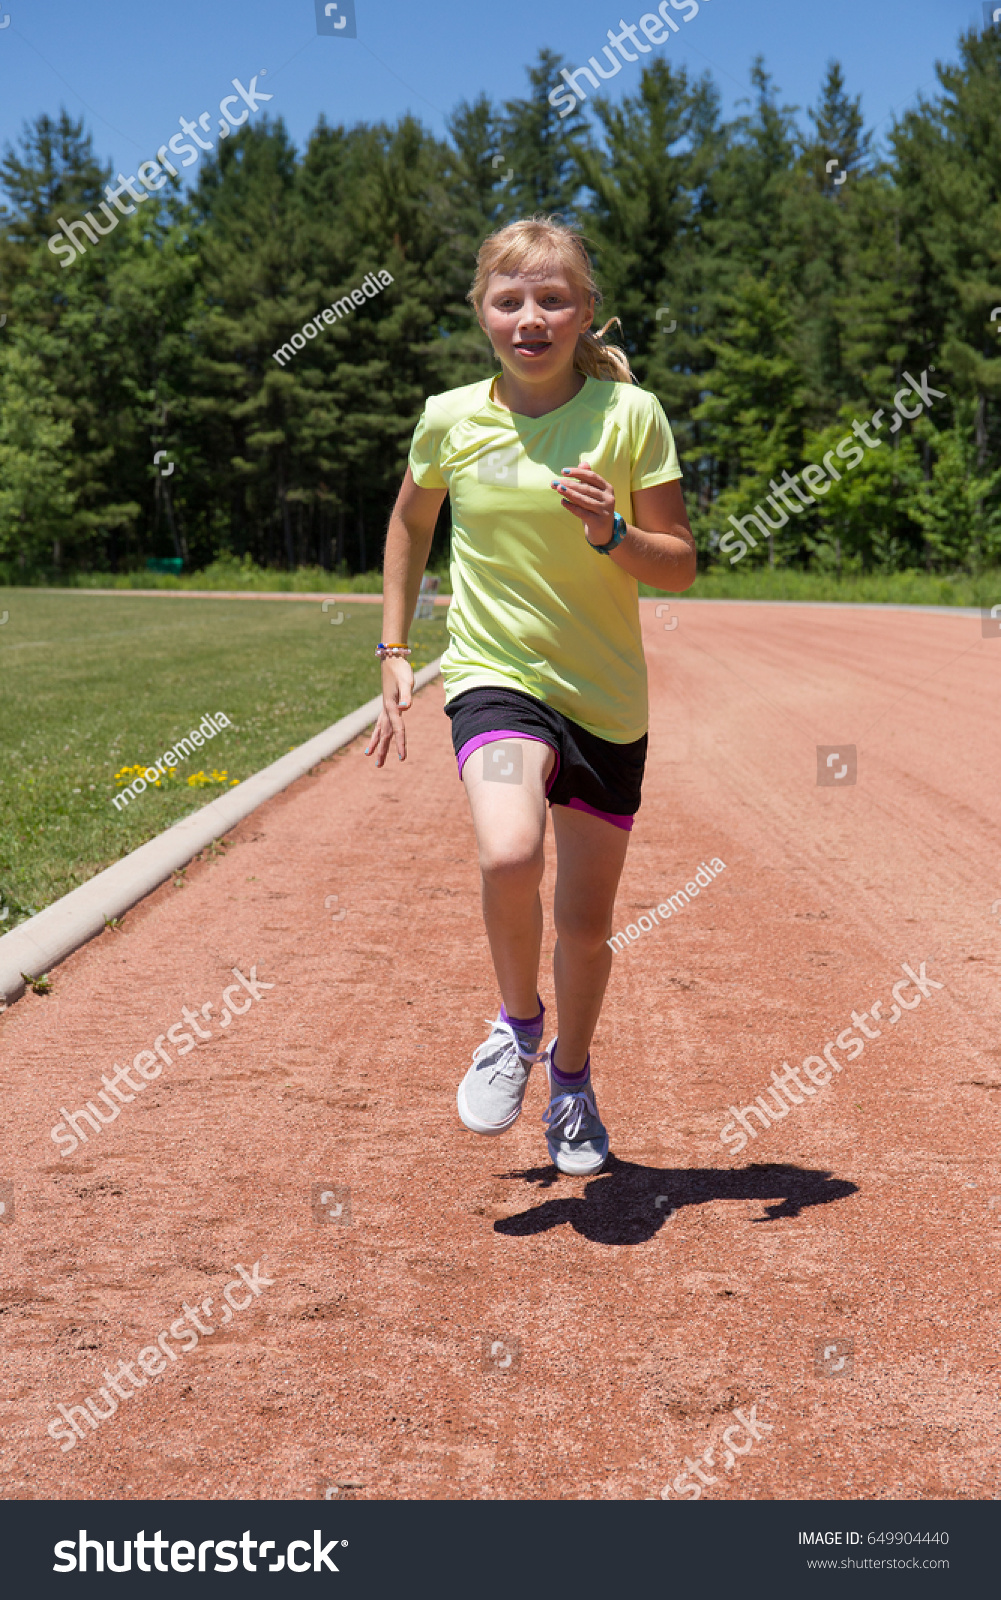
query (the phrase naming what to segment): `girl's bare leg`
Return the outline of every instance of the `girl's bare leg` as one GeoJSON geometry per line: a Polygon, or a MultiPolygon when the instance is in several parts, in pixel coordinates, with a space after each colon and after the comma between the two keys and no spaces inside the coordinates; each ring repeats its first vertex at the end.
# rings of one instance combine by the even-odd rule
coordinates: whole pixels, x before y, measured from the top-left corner
{"type": "Polygon", "coordinates": [[[538,741],[504,738],[475,750],[464,765],[463,780],[469,800],[479,853],[484,921],[502,999],[509,1016],[526,1019],[536,1015],[543,918],[539,889],[543,875],[546,816],[545,785],[556,758],[552,748],[538,741]]]}
{"type": "Polygon", "coordinates": [[[611,935],[615,897],[630,837],[629,832],[588,813],[562,805],[553,805],[552,812],[557,851],[557,874],[554,908],[557,941],[553,958],[559,1033],[558,1067],[561,1073],[572,1075],[583,1071],[611,970],[612,952],[606,942],[611,935]]]}

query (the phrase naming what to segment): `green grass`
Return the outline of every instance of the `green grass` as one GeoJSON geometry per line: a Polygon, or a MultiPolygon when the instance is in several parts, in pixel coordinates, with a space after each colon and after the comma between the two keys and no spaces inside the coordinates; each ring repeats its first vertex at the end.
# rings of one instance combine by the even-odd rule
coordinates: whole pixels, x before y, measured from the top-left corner
{"type": "MultiPolygon", "coordinates": [[[[226,771],[228,781],[245,779],[377,694],[381,678],[374,648],[380,637],[381,608],[370,604],[339,607],[328,612],[302,602],[159,599],[139,596],[60,595],[37,589],[6,588],[0,598],[10,619],[0,627],[0,765],[0,934],[224,791],[223,786],[191,787],[185,780],[199,772],[226,771]],[[149,787],[119,812],[111,801],[128,780],[116,784],[114,775],[126,766],[151,764],[209,713],[225,712],[232,724],[177,768],[180,776],[160,789],[149,787]]],[[[444,614],[412,629],[415,669],[438,656],[446,644],[444,614]]]]}
{"type": "MultiPolygon", "coordinates": [[[[933,575],[913,570],[846,577],[839,581],[833,574],[764,567],[742,573],[725,571],[718,567],[698,576],[688,594],[690,598],[859,603],[883,603],[946,606],[985,606],[1001,601],[1001,571],[995,570],[974,578],[961,574],[953,576],[933,575]]],[[[641,584],[640,593],[649,597],[661,592],[641,584]]]]}
{"type": "MultiPolygon", "coordinates": [[[[729,570],[720,565],[699,576],[689,593],[694,598],[977,606],[995,604],[1001,597],[1001,570],[988,571],[977,578],[964,574],[929,574],[916,570],[848,576],[840,580],[832,573],[805,572],[792,568],[729,570]]],[[[318,567],[300,568],[292,573],[258,568],[247,558],[241,563],[233,557],[222,557],[204,570],[177,578],[168,574],[137,573],[69,575],[63,581],[67,587],[136,590],[163,589],[216,589],[248,592],[339,593],[382,593],[382,573],[375,571],[352,575],[335,574],[318,567]]],[[[436,569],[442,595],[452,592],[447,565],[436,569]]],[[[641,584],[640,594],[651,597],[663,592],[641,584]]],[[[0,587],[0,597],[9,592],[0,587]]]]}
{"type": "MultiPolygon", "coordinates": [[[[241,560],[225,553],[203,569],[178,576],[168,573],[154,573],[143,570],[125,573],[69,573],[58,579],[51,574],[37,574],[30,581],[40,587],[131,590],[164,589],[182,591],[189,589],[241,592],[332,593],[382,593],[383,579],[381,569],[351,575],[345,572],[332,572],[319,566],[301,567],[291,572],[257,567],[248,555],[241,560]]],[[[451,593],[446,561],[442,566],[428,568],[440,580],[440,593],[451,593]]],[[[9,576],[8,569],[0,566],[0,586],[9,576]]]]}
{"type": "MultiPolygon", "coordinates": [[[[763,567],[732,569],[721,563],[699,575],[689,594],[693,598],[978,606],[995,604],[1001,597],[1001,570],[990,571],[975,578],[964,573],[932,574],[915,570],[837,577],[834,573],[763,567]]],[[[246,592],[339,593],[382,593],[382,573],[376,570],[358,574],[334,573],[319,567],[304,567],[290,573],[257,567],[248,555],[241,560],[226,552],[205,569],[179,577],[142,571],[124,574],[75,574],[62,580],[66,587],[136,590],[163,589],[214,589],[246,592]]],[[[431,570],[439,577],[440,594],[452,592],[446,560],[431,570]]],[[[652,597],[663,592],[640,584],[640,594],[652,597]]],[[[8,570],[0,567],[0,585],[8,570]]]]}

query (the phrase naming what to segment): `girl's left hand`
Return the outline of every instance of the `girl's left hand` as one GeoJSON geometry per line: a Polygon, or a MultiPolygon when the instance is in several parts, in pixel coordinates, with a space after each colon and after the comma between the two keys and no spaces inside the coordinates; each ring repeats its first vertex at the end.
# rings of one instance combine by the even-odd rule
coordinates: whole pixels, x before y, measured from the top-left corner
{"type": "Polygon", "coordinates": [[[569,483],[553,480],[552,488],[561,494],[561,503],[583,522],[585,535],[592,546],[607,544],[612,537],[614,529],[615,495],[611,484],[591,469],[587,463],[582,463],[577,468],[561,469],[561,478],[575,480],[569,483]]]}

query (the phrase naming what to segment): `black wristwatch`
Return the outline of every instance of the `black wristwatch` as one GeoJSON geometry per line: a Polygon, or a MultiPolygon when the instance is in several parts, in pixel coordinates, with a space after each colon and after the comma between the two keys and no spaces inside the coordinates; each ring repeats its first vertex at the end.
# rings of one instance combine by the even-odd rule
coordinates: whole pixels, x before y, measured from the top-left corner
{"type": "Polygon", "coordinates": [[[624,518],[616,511],[613,515],[613,535],[605,545],[591,545],[592,549],[602,554],[609,554],[625,538],[627,531],[627,525],[624,518]]]}

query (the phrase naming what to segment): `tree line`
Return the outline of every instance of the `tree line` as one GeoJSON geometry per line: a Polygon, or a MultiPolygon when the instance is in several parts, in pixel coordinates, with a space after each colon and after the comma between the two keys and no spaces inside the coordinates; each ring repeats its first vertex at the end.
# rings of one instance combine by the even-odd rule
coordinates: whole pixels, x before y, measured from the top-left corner
{"type": "MultiPolygon", "coordinates": [[[[379,564],[385,525],[426,395],[488,376],[494,360],[465,299],[479,242],[498,224],[534,212],[558,213],[584,228],[605,294],[601,317],[616,316],[637,380],[660,396],[676,433],[701,564],[728,563],[737,522],[881,407],[896,424],[815,502],[782,499],[795,512],[742,556],[743,568],[767,562],[826,570],[980,571],[1001,561],[1001,321],[990,319],[1001,294],[1001,30],[962,35],[956,62],[938,66],[938,90],[889,126],[879,147],[833,61],[803,125],[756,60],[744,109],[727,121],[714,83],[656,58],[636,72],[633,94],[560,114],[550,101],[564,58],[541,51],[522,99],[460,102],[440,140],[408,114],[395,123],[332,128],[322,117],[302,151],[266,116],[238,128],[203,163],[188,195],[175,177],[69,264],[47,242],[100,204],[109,180],[81,120],[40,115],[0,159],[6,206],[0,227],[0,581],[39,581],[75,571],[122,571],[171,554],[197,569],[227,551],[266,566],[364,570],[379,564]],[[323,306],[385,272],[392,283],[283,364],[272,357],[323,306]],[[892,397],[924,374],[941,398],[901,424],[892,397]]],[[[431,559],[447,551],[447,501],[431,559]]]]}

